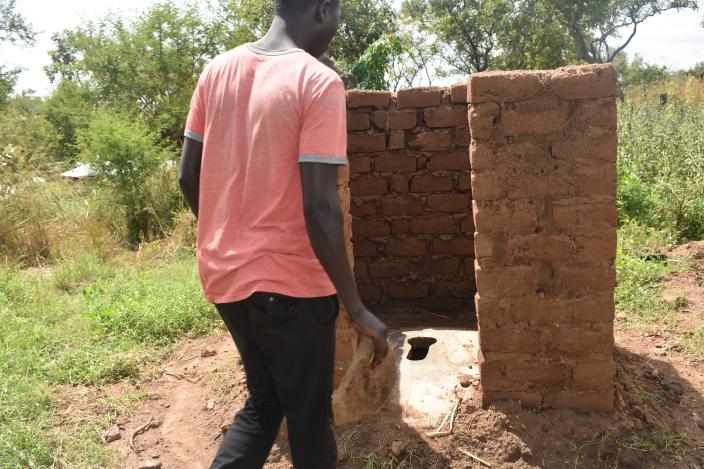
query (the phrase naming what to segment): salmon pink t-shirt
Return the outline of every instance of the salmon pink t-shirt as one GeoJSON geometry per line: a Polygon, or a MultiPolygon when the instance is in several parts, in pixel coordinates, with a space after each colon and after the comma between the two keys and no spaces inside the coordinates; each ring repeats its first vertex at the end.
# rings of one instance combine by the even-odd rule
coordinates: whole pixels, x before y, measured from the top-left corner
{"type": "Polygon", "coordinates": [[[334,294],[336,290],[317,258],[309,241],[304,218],[299,162],[346,164],[346,101],[343,83],[338,75],[302,49],[267,50],[249,43],[217,56],[204,68],[192,98],[184,136],[203,142],[196,245],[198,269],[206,299],[216,304],[246,299],[256,290],[301,297],[316,297],[334,294]]]}

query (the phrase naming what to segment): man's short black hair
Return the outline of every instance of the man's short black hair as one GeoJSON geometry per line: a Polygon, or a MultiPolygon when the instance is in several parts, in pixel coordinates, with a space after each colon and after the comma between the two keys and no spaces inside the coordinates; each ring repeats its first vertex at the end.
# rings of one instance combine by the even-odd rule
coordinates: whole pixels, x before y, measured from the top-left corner
{"type": "MultiPolygon", "coordinates": [[[[320,4],[322,0],[275,0],[275,11],[277,15],[284,17],[293,17],[300,16],[311,8],[320,4]]],[[[330,0],[332,5],[336,7],[339,3],[339,0],[330,0]]]]}

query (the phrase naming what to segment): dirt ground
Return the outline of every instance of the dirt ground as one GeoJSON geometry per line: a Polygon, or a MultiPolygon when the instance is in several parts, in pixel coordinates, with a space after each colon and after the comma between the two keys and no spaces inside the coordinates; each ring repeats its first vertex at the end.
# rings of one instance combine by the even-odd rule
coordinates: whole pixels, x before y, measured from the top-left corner
{"type": "MultiPolygon", "coordinates": [[[[508,402],[482,409],[476,399],[461,403],[453,435],[430,439],[421,431],[408,427],[393,408],[385,409],[375,416],[336,430],[341,468],[465,468],[482,467],[468,453],[480,458],[495,468],[704,468],[704,361],[687,356],[674,339],[623,327],[616,321],[617,369],[616,410],[610,414],[597,413],[581,415],[569,410],[539,409],[522,409],[518,403],[508,402]]],[[[121,415],[112,429],[121,438],[108,444],[116,446],[122,455],[120,468],[133,469],[143,467],[150,460],[164,468],[207,468],[222,439],[222,434],[246,399],[246,386],[236,350],[228,334],[183,341],[165,361],[152,371],[154,379],[135,385],[122,383],[102,388],[99,394],[116,396],[137,385],[149,397],[131,412],[121,415]]],[[[698,267],[693,272],[676,274],[665,283],[666,294],[676,298],[685,292],[687,303],[680,313],[680,327],[685,331],[704,323],[704,288],[700,279],[704,268],[704,242],[677,248],[676,254],[688,254],[696,260],[698,267]]],[[[291,468],[284,436],[277,441],[266,467],[270,469],[291,468]]]]}

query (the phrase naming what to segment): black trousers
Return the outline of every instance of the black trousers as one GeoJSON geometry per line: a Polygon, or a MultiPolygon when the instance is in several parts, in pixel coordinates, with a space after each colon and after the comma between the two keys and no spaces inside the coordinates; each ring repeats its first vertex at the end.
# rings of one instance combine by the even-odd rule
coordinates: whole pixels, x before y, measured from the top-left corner
{"type": "Polygon", "coordinates": [[[296,298],[273,293],[257,292],[244,301],[215,305],[228,328],[239,351],[246,374],[249,397],[242,409],[235,414],[234,420],[226,433],[210,468],[258,469],[263,467],[278,432],[283,416],[287,418],[287,428],[294,467],[298,469],[327,469],[336,467],[337,452],[331,421],[331,403],[335,342],[335,321],[339,312],[339,303],[336,295],[313,298],[296,298]]]}

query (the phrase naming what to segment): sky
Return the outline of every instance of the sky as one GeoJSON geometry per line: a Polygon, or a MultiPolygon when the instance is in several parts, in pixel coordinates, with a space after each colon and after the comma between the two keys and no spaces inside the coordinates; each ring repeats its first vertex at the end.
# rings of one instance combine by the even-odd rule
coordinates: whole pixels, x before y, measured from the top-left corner
{"type": "MultiPolygon", "coordinates": [[[[75,27],[86,20],[104,16],[117,9],[133,14],[140,11],[151,2],[143,0],[122,0],[118,2],[106,0],[17,0],[17,8],[39,33],[36,45],[32,47],[0,45],[0,63],[23,67],[23,71],[15,91],[30,89],[41,95],[48,95],[53,88],[42,68],[50,63],[47,51],[52,48],[51,34],[75,27]]],[[[704,2],[700,2],[701,11],[670,11],[649,19],[639,27],[638,33],[626,49],[629,56],[640,54],[647,62],[666,66],[673,70],[689,68],[699,62],[704,62],[704,28],[701,24],[704,13],[704,2]]],[[[175,4],[184,4],[185,0],[175,0],[175,4]]]]}

